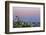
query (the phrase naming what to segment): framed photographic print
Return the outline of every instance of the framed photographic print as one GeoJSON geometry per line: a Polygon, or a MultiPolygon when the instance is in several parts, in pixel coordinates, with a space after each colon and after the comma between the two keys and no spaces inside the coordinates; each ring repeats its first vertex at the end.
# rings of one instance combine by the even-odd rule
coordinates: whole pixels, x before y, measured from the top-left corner
{"type": "Polygon", "coordinates": [[[8,34],[21,33],[36,32],[44,32],[45,30],[45,4],[43,3],[30,2],[26,2],[14,1],[5,1],[5,33],[8,34]]]}

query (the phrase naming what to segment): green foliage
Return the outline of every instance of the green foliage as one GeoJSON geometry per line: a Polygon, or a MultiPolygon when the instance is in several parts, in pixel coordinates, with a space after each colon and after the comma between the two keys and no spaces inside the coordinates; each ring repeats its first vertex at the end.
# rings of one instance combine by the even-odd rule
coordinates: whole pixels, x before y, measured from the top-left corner
{"type": "Polygon", "coordinates": [[[17,22],[14,22],[13,20],[13,26],[14,28],[25,27],[31,27],[31,23],[28,24],[28,22],[24,22],[22,21],[24,20],[20,21],[20,17],[16,16],[17,22]]]}
{"type": "Polygon", "coordinates": [[[13,22],[13,27],[15,28],[26,27],[31,27],[31,23],[30,22],[29,26],[27,22],[22,22],[18,21],[20,22],[13,22]],[[22,23],[23,23],[23,24],[22,25],[22,23]]]}

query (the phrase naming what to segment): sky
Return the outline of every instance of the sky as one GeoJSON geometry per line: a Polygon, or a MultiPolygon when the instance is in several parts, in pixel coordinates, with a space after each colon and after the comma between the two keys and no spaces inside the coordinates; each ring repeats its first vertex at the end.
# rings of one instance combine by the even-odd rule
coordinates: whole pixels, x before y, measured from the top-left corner
{"type": "Polygon", "coordinates": [[[14,15],[19,16],[40,16],[40,8],[36,7],[13,7],[13,15],[16,16],[14,15]]]}
{"type": "Polygon", "coordinates": [[[14,21],[16,17],[14,16],[19,16],[20,19],[24,21],[31,22],[29,21],[35,22],[39,22],[40,20],[40,8],[32,7],[13,7],[13,19],[14,21]]]}

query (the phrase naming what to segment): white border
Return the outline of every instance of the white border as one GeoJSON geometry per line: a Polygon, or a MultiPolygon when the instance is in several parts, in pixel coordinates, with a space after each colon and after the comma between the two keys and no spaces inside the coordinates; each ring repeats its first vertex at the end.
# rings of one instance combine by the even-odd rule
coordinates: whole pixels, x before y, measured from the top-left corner
{"type": "Polygon", "coordinates": [[[9,13],[9,32],[16,32],[27,31],[34,31],[43,30],[43,5],[39,5],[27,4],[19,4],[15,3],[14,5],[14,3],[10,3],[9,8],[10,8],[9,13]],[[29,28],[31,27],[27,28],[13,28],[13,7],[39,7],[40,9],[40,24],[41,22],[40,27],[33,27],[29,28]]]}

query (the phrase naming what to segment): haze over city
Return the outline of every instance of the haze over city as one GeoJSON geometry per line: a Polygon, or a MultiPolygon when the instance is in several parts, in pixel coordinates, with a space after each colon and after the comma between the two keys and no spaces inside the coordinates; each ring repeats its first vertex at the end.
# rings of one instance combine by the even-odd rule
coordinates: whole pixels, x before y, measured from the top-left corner
{"type": "Polygon", "coordinates": [[[13,7],[13,15],[20,16],[40,16],[40,8],[32,7],[13,7]]]}

